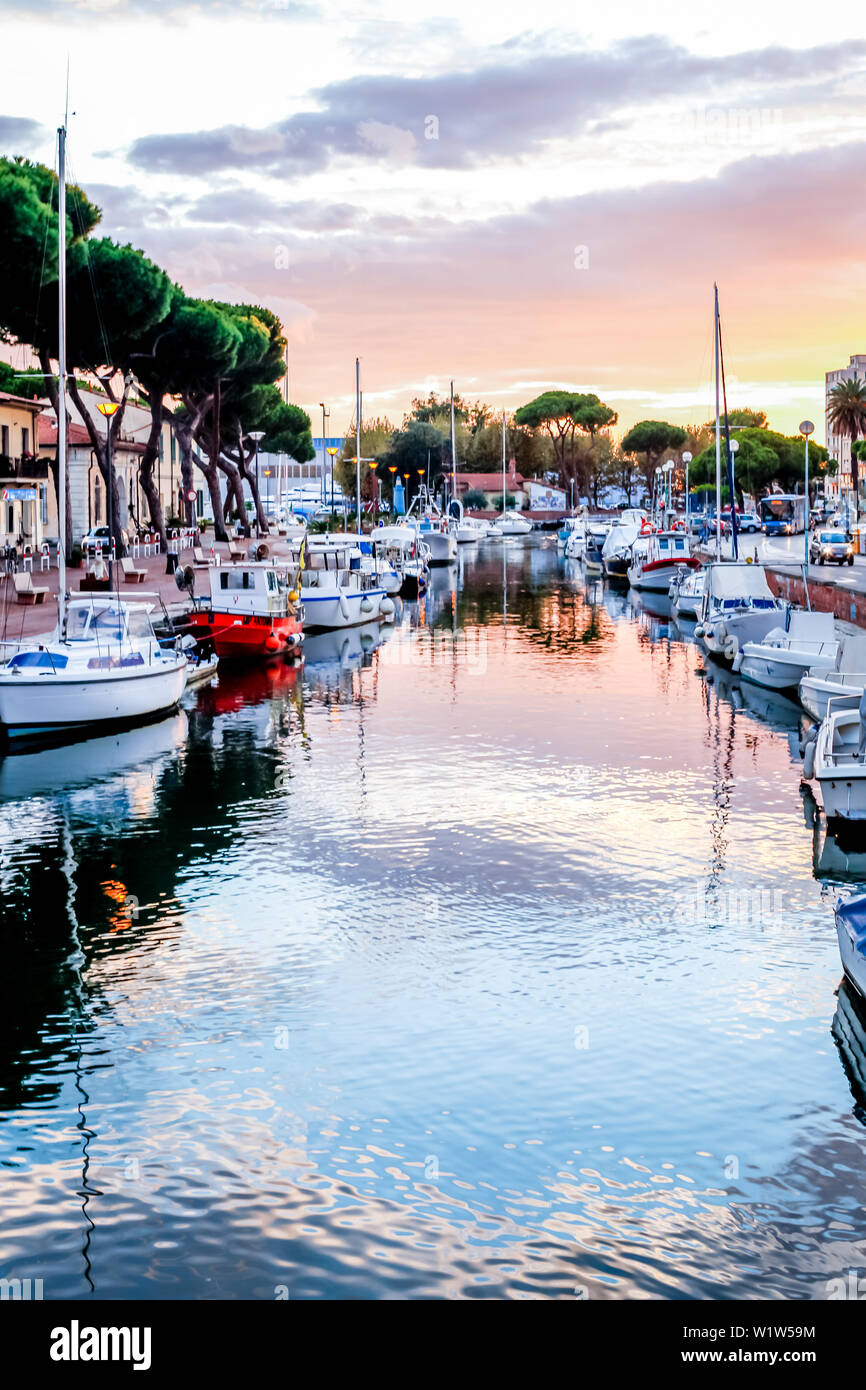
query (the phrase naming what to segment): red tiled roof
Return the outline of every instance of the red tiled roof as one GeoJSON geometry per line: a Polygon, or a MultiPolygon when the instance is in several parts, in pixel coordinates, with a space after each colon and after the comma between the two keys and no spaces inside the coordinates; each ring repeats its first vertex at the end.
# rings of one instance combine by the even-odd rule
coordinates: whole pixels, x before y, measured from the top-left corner
{"type": "MultiPolygon", "coordinates": [[[[44,414],[39,417],[38,424],[38,442],[40,446],[55,447],[57,442],[57,422],[54,417],[44,414]]],[[[83,445],[90,448],[90,437],[87,430],[82,426],[70,421],[68,428],[68,444],[73,445],[83,445]]]]}
{"type": "MultiPolygon", "coordinates": [[[[497,489],[502,490],[502,475],[501,470],[494,473],[457,472],[456,479],[458,486],[464,485],[469,488],[477,488],[483,491],[493,491],[497,489]]],[[[512,468],[506,475],[506,488],[521,489],[525,479],[512,468]]]]}
{"type": "Polygon", "coordinates": [[[44,402],[39,400],[35,400],[31,398],[13,394],[4,391],[0,391],[0,402],[29,407],[34,410],[42,410],[44,407],[44,402]]]}
{"type": "MultiPolygon", "coordinates": [[[[40,446],[52,448],[57,446],[57,422],[53,415],[42,414],[38,421],[38,441],[40,446]]],[[[91,447],[90,435],[85,427],[74,422],[70,422],[68,428],[68,443],[72,446],[91,447]]],[[[120,439],[114,443],[113,448],[116,453],[143,453],[146,446],[138,441],[120,439]]]]}

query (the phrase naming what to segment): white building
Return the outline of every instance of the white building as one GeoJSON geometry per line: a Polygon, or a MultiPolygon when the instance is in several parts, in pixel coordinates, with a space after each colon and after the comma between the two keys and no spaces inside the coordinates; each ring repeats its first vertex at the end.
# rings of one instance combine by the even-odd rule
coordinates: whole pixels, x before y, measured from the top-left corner
{"type": "MultiPolygon", "coordinates": [[[[841,435],[834,432],[829,420],[830,395],[834,386],[843,381],[850,381],[858,378],[866,380],[866,354],[852,355],[848,366],[827,372],[825,378],[826,444],[830,460],[838,460],[839,468],[836,479],[828,479],[827,491],[842,496],[851,486],[851,441],[847,435],[841,435]]],[[[861,480],[866,471],[861,466],[860,473],[861,480]]]]}

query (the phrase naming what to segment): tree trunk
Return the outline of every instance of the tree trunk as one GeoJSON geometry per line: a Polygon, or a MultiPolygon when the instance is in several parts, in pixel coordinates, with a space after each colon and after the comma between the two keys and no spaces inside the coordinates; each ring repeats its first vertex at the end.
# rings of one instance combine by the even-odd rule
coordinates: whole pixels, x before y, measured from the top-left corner
{"type": "MultiPolygon", "coordinates": [[[[95,454],[108,498],[110,485],[105,437],[101,436],[92,417],[84,405],[75,377],[69,376],[69,394],[89,435],[92,449],[95,454]]],[[[116,469],[112,468],[113,495],[111,512],[112,518],[112,534],[118,559],[126,556],[127,550],[123,540],[120,519],[123,502],[119,489],[119,479],[116,469]]],[[[113,447],[122,420],[125,404],[125,396],[119,410],[107,421],[111,434],[113,447]]]]}
{"type": "MultiPolygon", "coordinates": [[[[39,349],[39,359],[47,394],[55,413],[55,417],[59,425],[59,388],[52,370],[50,357],[45,349],[39,349]]],[[[72,538],[72,510],[67,448],[67,458],[65,496],[64,501],[66,522],[65,527],[66,542],[65,557],[68,562],[71,558],[72,538]]],[[[60,460],[58,447],[51,469],[57,507],[58,523],[60,515],[60,460]]],[[[67,432],[70,419],[67,409],[67,432]]]]}
{"type": "Polygon", "coordinates": [[[167,553],[167,536],[161,500],[154,476],[154,464],[158,456],[159,443],[163,420],[162,398],[155,391],[149,401],[151,412],[151,428],[139,472],[141,486],[147,500],[151,527],[159,533],[161,553],[167,553]]]}

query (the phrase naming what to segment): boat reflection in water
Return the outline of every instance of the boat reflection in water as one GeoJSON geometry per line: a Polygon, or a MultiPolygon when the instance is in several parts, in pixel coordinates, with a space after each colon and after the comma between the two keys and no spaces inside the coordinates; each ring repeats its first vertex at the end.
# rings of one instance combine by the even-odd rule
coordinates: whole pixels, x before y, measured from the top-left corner
{"type": "Polygon", "coordinates": [[[181,709],[154,722],[110,734],[65,744],[61,753],[54,747],[12,754],[0,760],[0,800],[6,801],[61,794],[80,786],[89,788],[108,779],[123,779],[132,774],[147,773],[159,760],[176,753],[183,747],[188,731],[187,715],[181,709]]]}
{"type": "MultiPolygon", "coordinates": [[[[275,699],[292,695],[298,689],[300,673],[303,669],[303,663],[279,655],[272,660],[244,665],[229,663],[220,664],[217,680],[202,688],[198,693],[196,709],[211,715],[228,714],[275,699]]],[[[314,639],[307,639],[311,646],[314,639]]]]}

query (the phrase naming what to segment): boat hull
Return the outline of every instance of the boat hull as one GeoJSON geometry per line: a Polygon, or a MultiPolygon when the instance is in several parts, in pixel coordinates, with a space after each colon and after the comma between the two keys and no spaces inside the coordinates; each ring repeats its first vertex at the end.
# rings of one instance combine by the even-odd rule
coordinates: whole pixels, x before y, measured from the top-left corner
{"type": "Polygon", "coordinates": [[[303,639],[302,621],[293,614],[276,617],[252,614],[220,613],[212,610],[192,615],[190,625],[212,639],[216,654],[222,660],[256,660],[299,650],[303,639]]]}
{"type": "Polygon", "coordinates": [[[185,688],[187,664],[185,658],[165,665],[165,669],[152,668],[120,670],[104,677],[84,679],[62,673],[42,675],[29,679],[0,672],[0,724],[8,738],[34,736],[47,731],[83,728],[92,725],[133,721],[167,711],[177,705],[185,688]]]}
{"type": "MultiPolygon", "coordinates": [[[[863,694],[864,685],[835,682],[806,672],[799,683],[799,698],[805,710],[818,723],[822,723],[828,713],[829,700],[839,701],[842,696],[850,703],[858,704],[863,694]]],[[[842,707],[839,703],[836,708],[842,707]]]]}
{"type": "Polygon", "coordinates": [[[657,562],[639,566],[631,566],[627,572],[630,585],[636,589],[667,593],[673,580],[684,565],[695,569],[700,567],[700,562],[692,557],[672,562],[657,562]]]}
{"type": "Polygon", "coordinates": [[[785,691],[796,688],[809,668],[808,663],[791,661],[750,653],[747,648],[742,655],[734,660],[734,668],[743,678],[770,689],[785,691]]]}
{"type": "Polygon", "coordinates": [[[430,551],[429,564],[448,564],[456,559],[457,549],[457,541],[453,535],[445,532],[420,530],[419,539],[428,546],[430,551]]]}
{"type": "Polygon", "coordinates": [[[319,595],[314,590],[302,593],[305,615],[305,629],[338,629],[356,626],[376,620],[380,615],[381,602],[386,596],[383,589],[356,590],[341,590],[319,595]]]}

